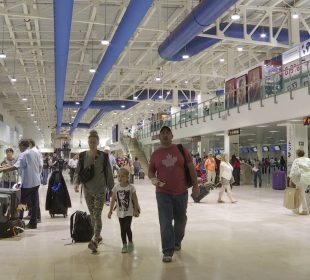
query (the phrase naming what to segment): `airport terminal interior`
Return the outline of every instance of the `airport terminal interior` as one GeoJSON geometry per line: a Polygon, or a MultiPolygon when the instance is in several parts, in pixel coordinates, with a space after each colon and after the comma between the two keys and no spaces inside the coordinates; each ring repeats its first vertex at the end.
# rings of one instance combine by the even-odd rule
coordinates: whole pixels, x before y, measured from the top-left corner
{"type": "Polygon", "coordinates": [[[0,197],[0,279],[54,279],[108,279],[251,280],[305,280],[310,278],[310,182],[302,189],[305,200],[298,209],[284,207],[292,166],[301,150],[308,159],[310,147],[310,0],[1,0],[0,6],[0,197]],[[70,229],[71,215],[77,211],[89,212],[84,195],[76,192],[73,175],[77,165],[72,163],[75,156],[89,150],[89,132],[96,129],[99,137],[98,150],[109,154],[115,184],[120,180],[117,170],[122,167],[129,171],[130,181],[135,187],[140,207],[140,215],[132,219],[133,248],[124,253],[117,210],[108,218],[111,200],[107,195],[103,200],[101,242],[96,242],[96,250],[90,250],[90,241],[73,243],[70,229]],[[192,189],[188,188],[187,223],[181,250],[175,250],[171,260],[164,261],[154,180],[148,177],[151,155],[162,146],[162,127],[173,133],[173,144],[182,144],[191,155],[200,188],[206,192],[201,200],[191,197],[192,189]],[[24,151],[19,148],[32,139],[43,164],[38,193],[40,213],[35,226],[23,229],[28,223],[31,208],[20,200],[25,176],[18,167],[14,179],[2,170],[20,162],[24,151]],[[232,165],[232,199],[227,192],[219,199],[220,164],[225,153],[232,165]],[[63,214],[54,214],[48,206],[51,192],[58,192],[61,188],[68,191],[71,202],[63,214]],[[206,165],[208,157],[216,162],[216,178],[211,182],[211,172],[206,165]],[[8,193],[14,193],[19,201],[15,209],[12,201],[6,208],[8,193]],[[59,186],[53,174],[63,175],[64,180],[59,186]],[[26,209],[22,222],[16,209],[26,209]],[[19,224],[12,227],[11,236],[5,236],[9,231],[7,225],[19,224]]]}

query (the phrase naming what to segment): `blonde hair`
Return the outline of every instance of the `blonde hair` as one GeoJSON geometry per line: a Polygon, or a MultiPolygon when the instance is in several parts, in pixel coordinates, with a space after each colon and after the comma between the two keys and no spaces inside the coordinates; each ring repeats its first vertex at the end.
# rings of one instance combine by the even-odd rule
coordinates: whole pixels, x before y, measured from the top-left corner
{"type": "Polygon", "coordinates": [[[95,130],[91,130],[89,133],[88,139],[92,138],[96,138],[99,142],[99,136],[97,131],[95,130]]]}
{"type": "Polygon", "coordinates": [[[129,172],[126,168],[121,168],[117,171],[118,175],[124,175],[129,178],[130,173],[129,172]]]}

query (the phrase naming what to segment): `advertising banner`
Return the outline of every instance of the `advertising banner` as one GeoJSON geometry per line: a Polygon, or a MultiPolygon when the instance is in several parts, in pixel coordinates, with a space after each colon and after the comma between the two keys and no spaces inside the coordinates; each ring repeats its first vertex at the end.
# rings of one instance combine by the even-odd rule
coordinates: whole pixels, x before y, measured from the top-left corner
{"type": "Polygon", "coordinates": [[[236,97],[235,84],[235,80],[234,78],[225,82],[225,108],[231,108],[235,106],[236,106],[236,97]]]}
{"type": "Polygon", "coordinates": [[[250,102],[252,102],[256,101],[260,99],[261,89],[262,70],[262,67],[260,66],[258,67],[253,69],[248,72],[248,95],[250,99],[250,102]]]}
{"type": "Polygon", "coordinates": [[[237,98],[237,101],[239,105],[240,106],[248,102],[247,84],[247,75],[244,75],[237,78],[236,79],[237,98]]]}

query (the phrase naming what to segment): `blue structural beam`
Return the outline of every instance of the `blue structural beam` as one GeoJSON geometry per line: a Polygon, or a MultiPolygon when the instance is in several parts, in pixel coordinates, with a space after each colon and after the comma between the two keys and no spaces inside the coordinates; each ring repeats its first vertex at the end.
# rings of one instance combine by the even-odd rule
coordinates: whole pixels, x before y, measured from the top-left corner
{"type": "Polygon", "coordinates": [[[77,128],[78,124],[87,110],[92,101],[105,78],[117,60],[127,44],[129,40],[136,30],[142,20],[151,6],[154,0],[131,0],[123,17],[104,56],[101,61],[96,71],[89,87],[81,108],[77,114],[70,131],[71,135],[76,127],[77,128]]]}
{"type": "Polygon", "coordinates": [[[54,36],[55,58],[55,83],[56,105],[57,117],[56,134],[59,134],[62,123],[63,106],[65,85],[67,66],[69,47],[71,27],[73,6],[73,0],[54,0],[54,36]]]}

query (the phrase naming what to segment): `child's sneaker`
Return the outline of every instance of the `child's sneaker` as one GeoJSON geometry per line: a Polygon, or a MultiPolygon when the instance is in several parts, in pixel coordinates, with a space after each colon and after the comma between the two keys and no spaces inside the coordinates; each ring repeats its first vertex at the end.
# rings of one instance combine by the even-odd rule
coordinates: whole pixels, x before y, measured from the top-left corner
{"type": "Polygon", "coordinates": [[[98,247],[97,243],[93,240],[91,240],[88,245],[88,247],[92,252],[93,253],[97,253],[97,247],[98,247]]]}
{"type": "Polygon", "coordinates": [[[133,251],[134,249],[134,244],[131,242],[129,242],[127,248],[127,250],[129,253],[133,251]]]}
{"type": "Polygon", "coordinates": [[[127,245],[128,244],[123,244],[123,246],[121,252],[122,253],[127,253],[128,252],[127,245]]]}

